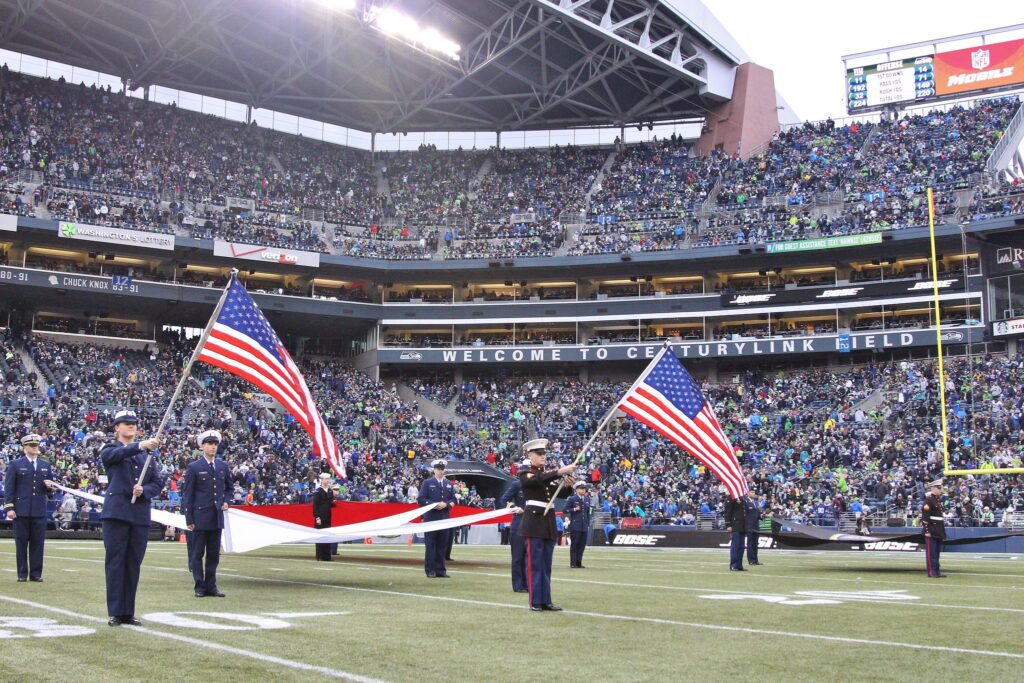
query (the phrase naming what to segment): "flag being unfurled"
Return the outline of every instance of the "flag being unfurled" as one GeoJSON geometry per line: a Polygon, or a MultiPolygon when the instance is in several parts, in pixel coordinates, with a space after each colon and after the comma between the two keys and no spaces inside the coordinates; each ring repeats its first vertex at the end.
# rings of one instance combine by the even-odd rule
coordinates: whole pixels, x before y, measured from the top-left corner
{"type": "Polygon", "coordinates": [[[311,436],[315,455],[326,459],[336,474],[342,478],[346,477],[344,463],[336,441],[318,410],[302,375],[269,323],[241,283],[232,275],[222,306],[206,340],[198,350],[198,359],[242,378],[261,388],[281,403],[311,436]]]}
{"type": "Polygon", "coordinates": [[[619,409],[655,430],[681,447],[706,466],[725,486],[730,496],[735,499],[744,495],[748,489],[745,477],[728,439],[696,383],[667,345],[652,361],[637,381],[619,402],[619,409]]]}

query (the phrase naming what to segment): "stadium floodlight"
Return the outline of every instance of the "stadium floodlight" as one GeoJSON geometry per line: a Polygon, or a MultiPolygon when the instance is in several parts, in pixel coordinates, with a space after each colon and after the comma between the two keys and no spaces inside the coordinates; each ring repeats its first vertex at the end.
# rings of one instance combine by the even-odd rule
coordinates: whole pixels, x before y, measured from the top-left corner
{"type": "Polygon", "coordinates": [[[412,17],[393,8],[384,8],[372,7],[367,12],[367,19],[373,26],[386,35],[400,39],[414,46],[425,50],[443,55],[453,60],[459,59],[460,45],[444,36],[435,28],[423,27],[412,17]]]}

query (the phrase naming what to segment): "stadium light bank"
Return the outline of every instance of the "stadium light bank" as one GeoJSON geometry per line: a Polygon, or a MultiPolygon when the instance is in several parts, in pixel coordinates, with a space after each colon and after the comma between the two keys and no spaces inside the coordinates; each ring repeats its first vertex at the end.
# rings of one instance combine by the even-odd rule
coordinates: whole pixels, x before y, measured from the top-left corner
{"type": "MultiPolygon", "coordinates": [[[[387,36],[397,38],[413,46],[429,52],[438,54],[453,60],[458,60],[461,46],[443,35],[435,28],[422,26],[411,16],[391,7],[382,7],[371,5],[362,12],[361,18],[363,23],[372,27],[387,36]]],[[[319,5],[333,11],[357,11],[360,3],[356,0],[313,0],[319,5]]]]}

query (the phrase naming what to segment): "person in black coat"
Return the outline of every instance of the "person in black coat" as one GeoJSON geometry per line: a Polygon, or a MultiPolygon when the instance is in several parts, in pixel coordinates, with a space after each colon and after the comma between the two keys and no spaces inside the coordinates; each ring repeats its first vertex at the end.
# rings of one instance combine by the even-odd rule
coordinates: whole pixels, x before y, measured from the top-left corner
{"type": "Polygon", "coordinates": [[[560,478],[572,474],[576,468],[575,463],[555,470],[545,470],[548,439],[535,439],[524,444],[523,448],[532,465],[519,475],[525,500],[524,511],[519,533],[527,542],[527,585],[529,593],[531,611],[562,611],[561,607],[553,604],[551,594],[551,576],[554,550],[558,537],[554,506],[549,504],[558,488],[560,478]]]}
{"type": "Polygon", "coordinates": [[[742,497],[738,499],[731,499],[726,503],[723,515],[727,531],[731,533],[730,540],[730,571],[745,571],[742,564],[743,559],[744,543],[747,527],[747,508],[750,503],[749,498],[742,497]]]}
{"type": "Polygon", "coordinates": [[[147,548],[150,519],[150,501],[158,496],[164,485],[154,461],[150,466],[139,484],[139,480],[146,458],[144,451],[152,451],[160,447],[160,440],[151,438],[136,443],[137,418],[134,412],[123,410],[114,415],[115,441],[107,444],[100,451],[99,457],[108,478],[108,483],[101,516],[105,554],[106,595],[110,627],[123,624],[141,625],[135,617],[135,600],[142,562],[147,548]]]}
{"type": "Polygon", "coordinates": [[[7,467],[4,482],[4,511],[6,518],[12,522],[15,540],[17,579],[20,583],[28,580],[42,582],[43,558],[47,517],[47,500],[52,494],[52,476],[50,463],[39,458],[41,437],[36,434],[28,434],[21,439],[24,455],[18,458],[12,458],[7,467]]]}
{"type": "MultiPolygon", "coordinates": [[[[323,472],[320,476],[320,485],[312,495],[312,507],[314,522],[314,528],[319,529],[331,528],[332,522],[332,510],[334,498],[334,492],[331,488],[331,475],[323,472]]],[[[331,561],[331,543],[316,543],[316,561],[331,561]]]]}
{"type": "Polygon", "coordinates": [[[231,477],[229,468],[223,460],[217,460],[216,455],[221,439],[220,433],[215,430],[209,430],[196,437],[204,455],[186,466],[182,489],[182,510],[193,539],[189,546],[189,566],[194,576],[194,593],[196,597],[225,597],[217,586],[216,571],[219,564],[222,534],[224,527],[224,514],[228,509],[227,497],[231,487],[231,477]]]}

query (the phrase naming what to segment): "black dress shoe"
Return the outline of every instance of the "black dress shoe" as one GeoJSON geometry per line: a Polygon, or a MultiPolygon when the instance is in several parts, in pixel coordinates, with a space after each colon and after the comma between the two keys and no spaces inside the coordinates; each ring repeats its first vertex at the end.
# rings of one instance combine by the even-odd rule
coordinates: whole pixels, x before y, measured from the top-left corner
{"type": "Polygon", "coordinates": [[[448,574],[444,573],[445,574],[436,574],[436,578],[451,578],[448,574]]]}
{"type": "Polygon", "coordinates": [[[226,597],[226,594],[215,588],[211,591],[207,591],[206,595],[214,597],[226,597]]]}
{"type": "Polygon", "coordinates": [[[22,578],[20,577],[16,580],[19,582],[26,582],[27,580],[27,578],[22,578]]]}
{"type": "Polygon", "coordinates": [[[524,588],[522,589],[514,589],[514,592],[517,593],[529,593],[529,590],[524,588]]]}
{"type": "Polygon", "coordinates": [[[542,604],[541,609],[545,611],[564,611],[561,607],[552,603],[542,604]]]}
{"type": "Polygon", "coordinates": [[[581,565],[577,565],[576,568],[586,568],[585,566],[580,564],[581,565]]]}
{"type": "Polygon", "coordinates": [[[194,594],[196,598],[201,598],[206,597],[207,593],[200,591],[196,590],[194,594]]]}
{"type": "Polygon", "coordinates": [[[121,618],[121,623],[127,625],[137,626],[141,626],[142,622],[133,616],[130,616],[121,618]]]}
{"type": "Polygon", "coordinates": [[[43,578],[41,577],[37,577],[39,578],[30,578],[29,580],[32,582],[43,582],[43,578]]]}
{"type": "Polygon", "coordinates": [[[531,605],[529,608],[531,611],[538,612],[544,611],[544,607],[536,605],[531,605]]]}
{"type": "Polygon", "coordinates": [[[742,567],[730,567],[730,571],[747,571],[742,567]]]}
{"type": "Polygon", "coordinates": [[[748,562],[748,565],[762,566],[763,564],[764,563],[756,562],[748,562]]]}
{"type": "Polygon", "coordinates": [[[941,574],[933,575],[929,578],[945,578],[948,576],[945,574],[939,573],[941,574]]]}
{"type": "Polygon", "coordinates": [[[108,621],[108,626],[114,627],[115,626],[119,626],[122,624],[122,620],[118,617],[110,617],[108,621]]]}
{"type": "Polygon", "coordinates": [[[434,573],[428,573],[430,572],[426,573],[427,578],[436,578],[437,575],[434,573]]]}

